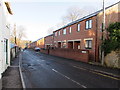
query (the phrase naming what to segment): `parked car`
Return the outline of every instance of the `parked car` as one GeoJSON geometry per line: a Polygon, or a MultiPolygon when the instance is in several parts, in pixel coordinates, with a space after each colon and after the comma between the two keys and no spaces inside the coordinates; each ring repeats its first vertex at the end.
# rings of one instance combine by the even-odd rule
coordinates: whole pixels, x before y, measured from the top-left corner
{"type": "Polygon", "coordinates": [[[35,47],[34,51],[35,50],[36,51],[40,51],[40,48],[39,47],[35,47]]]}

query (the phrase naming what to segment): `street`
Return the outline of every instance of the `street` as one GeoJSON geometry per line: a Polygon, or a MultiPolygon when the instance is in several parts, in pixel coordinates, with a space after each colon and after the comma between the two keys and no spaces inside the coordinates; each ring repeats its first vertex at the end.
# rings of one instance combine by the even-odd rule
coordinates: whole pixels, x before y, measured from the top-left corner
{"type": "MultiPolygon", "coordinates": [[[[63,58],[47,55],[42,53],[33,51],[28,49],[22,52],[22,66],[21,64],[23,77],[25,84],[26,88],[117,88],[119,87],[118,83],[120,80],[116,75],[116,77],[112,75],[103,74],[103,73],[98,73],[96,69],[101,67],[94,66],[84,63],[76,61],[63,58]]],[[[101,72],[104,70],[104,72],[107,72],[108,69],[101,68],[101,70],[99,69],[101,72]]],[[[114,73],[118,73],[117,69],[114,73]]],[[[113,71],[111,70],[110,72],[112,73],[113,71]]]]}

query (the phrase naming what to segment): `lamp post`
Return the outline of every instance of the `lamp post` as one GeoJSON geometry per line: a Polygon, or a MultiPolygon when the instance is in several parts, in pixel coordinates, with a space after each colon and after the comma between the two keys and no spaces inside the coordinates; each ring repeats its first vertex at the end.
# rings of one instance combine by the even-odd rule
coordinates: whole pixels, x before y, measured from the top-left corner
{"type": "Polygon", "coordinates": [[[17,50],[16,46],[17,44],[16,33],[16,24],[14,24],[14,31],[15,39],[14,37],[15,41],[15,59],[16,57],[17,53],[16,55],[17,51],[16,48],[17,50]]]}

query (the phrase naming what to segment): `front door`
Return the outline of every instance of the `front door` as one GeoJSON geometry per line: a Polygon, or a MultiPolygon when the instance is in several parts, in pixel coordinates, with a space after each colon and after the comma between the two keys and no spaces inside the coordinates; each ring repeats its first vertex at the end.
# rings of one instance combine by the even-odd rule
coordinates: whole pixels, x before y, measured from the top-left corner
{"type": "Polygon", "coordinates": [[[6,64],[8,64],[8,39],[4,39],[4,48],[5,56],[6,64]]]}

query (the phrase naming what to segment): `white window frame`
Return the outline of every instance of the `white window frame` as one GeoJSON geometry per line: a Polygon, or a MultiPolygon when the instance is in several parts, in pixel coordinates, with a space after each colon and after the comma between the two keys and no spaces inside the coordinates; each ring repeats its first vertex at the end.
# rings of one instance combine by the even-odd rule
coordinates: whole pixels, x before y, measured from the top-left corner
{"type": "Polygon", "coordinates": [[[66,35],[66,29],[63,29],[63,35],[66,35]]]}
{"type": "Polygon", "coordinates": [[[81,23],[77,24],[77,31],[79,32],[80,31],[80,27],[81,25],[79,24],[81,23]]]}
{"type": "Polygon", "coordinates": [[[58,33],[60,37],[60,30],[58,33]]]}
{"type": "Polygon", "coordinates": [[[72,31],[72,28],[70,26],[69,28],[69,32],[71,35],[72,31]]]}
{"type": "Polygon", "coordinates": [[[84,23],[86,23],[85,26],[86,31],[87,30],[92,28],[92,19],[91,19],[89,20],[88,20],[84,23]]]}
{"type": "Polygon", "coordinates": [[[92,49],[92,40],[85,40],[85,48],[88,49],[92,49]]]}
{"type": "Polygon", "coordinates": [[[55,36],[57,36],[57,32],[55,32],[55,36]]]}

